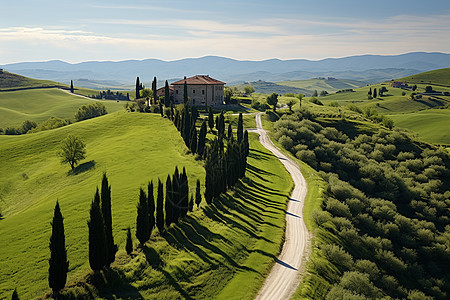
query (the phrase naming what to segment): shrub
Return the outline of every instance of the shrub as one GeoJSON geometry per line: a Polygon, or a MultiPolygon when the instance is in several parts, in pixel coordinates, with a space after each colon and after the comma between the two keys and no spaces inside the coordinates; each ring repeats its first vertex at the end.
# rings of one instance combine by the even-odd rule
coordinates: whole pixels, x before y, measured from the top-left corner
{"type": "Polygon", "coordinates": [[[82,105],[78,110],[75,115],[75,119],[76,121],[80,121],[96,117],[107,114],[106,108],[105,108],[104,104],[103,104],[99,102],[97,102],[90,104],[86,105],[82,105]]]}

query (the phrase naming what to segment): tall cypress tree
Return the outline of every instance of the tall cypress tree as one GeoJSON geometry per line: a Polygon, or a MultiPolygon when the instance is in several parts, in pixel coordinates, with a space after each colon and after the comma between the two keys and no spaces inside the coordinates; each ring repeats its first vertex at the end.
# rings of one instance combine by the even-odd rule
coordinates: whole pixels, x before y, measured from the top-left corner
{"type": "Polygon", "coordinates": [[[201,180],[197,179],[196,186],[195,202],[197,205],[198,208],[200,204],[202,199],[200,187],[200,181],[201,180]]]}
{"type": "Polygon", "coordinates": [[[170,92],[168,82],[166,79],[165,84],[165,96],[164,103],[165,107],[170,107],[170,102],[171,104],[170,97],[170,92]]]}
{"type": "Polygon", "coordinates": [[[189,212],[192,212],[193,211],[194,203],[194,197],[192,194],[189,201],[189,212]]]}
{"type": "Polygon", "coordinates": [[[19,295],[18,297],[17,289],[15,288],[12,295],[11,300],[20,300],[19,295]]]}
{"type": "Polygon", "coordinates": [[[228,126],[228,130],[227,135],[229,141],[232,142],[234,139],[232,127],[231,122],[228,126]]]}
{"type": "Polygon", "coordinates": [[[180,200],[181,216],[184,217],[186,216],[189,208],[189,188],[187,175],[185,167],[183,167],[183,172],[180,176],[181,180],[180,178],[181,185],[179,191],[180,189],[180,200]]]}
{"type": "Polygon", "coordinates": [[[208,117],[208,125],[210,129],[211,133],[214,127],[214,116],[212,110],[211,106],[210,108],[209,106],[208,117]]]}
{"type": "Polygon", "coordinates": [[[151,180],[148,185],[148,198],[147,196],[148,204],[148,208],[149,222],[150,234],[151,232],[155,226],[155,207],[154,190],[153,183],[151,180]]]}
{"type": "Polygon", "coordinates": [[[49,283],[49,287],[52,289],[54,298],[56,298],[62,288],[63,289],[66,283],[69,263],[67,259],[67,253],[65,245],[65,235],[64,230],[63,217],[60,210],[59,202],[57,200],[54,210],[54,214],[53,219],[51,223],[52,229],[52,234],[50,238],[50,242],[49,246],[50,250],[49,269],[49,275],[48,279],[49,283]]]}
{"type": "Polygon", "coordinates": [[[156,209],[156,226],[157,226],[160,233],[164,232],[164,196],[163,185],[159,178],[158,180],[157,200],[156,209]]]}
{"type": "Polygon", "coordinates": [[[74,91],[73,80],[71,80],[70,88],[70,92],[73,93],[74,93],[74,91]]]}
{"type": "Polygon", "coordinates": [[[140,93],[141,85],[139,77],[137,77],[136,82],[135,93],[136,99],[139,99],[140,97],[140,93]]]}
{"type": "Polygon", "coordinates": [[[377,98],[377,90],[378,89],[374,88],[373,93],[373,98],[377,98]]]}
{"type": "Polygon", "coordinates": [[[155,76],[152,82],[152,88],[153,94],[154,104],[156,104],[157,96],[157,81],[156,76],[155,76]]]}
{"type": "Polygon", "coordinates": [[[90,218],[87,223],[89,230],[89,263],[92,270],[97,273],[104,268],[107,262],[107,252],[105,232],[105,228],[100,206],[100,197],[99,192],[97,187],[95,196],[90,209],[90,218]]]}
{"type": "Polygon", "coordinates": [[[166,181],[166,188],[165,207],[165,223],[167,227],[173,222],[173,211],[172,192],[172,184],[171,180],[170,175],[168,175],[166,181]]]}
{"type": "Polygon", "coordinates": [[[189,141],[190,143],[191,131],[191,118],[189,108],[186,104],[184,108],[183,121],[184,121],[183,128],[183,137],[187,147],[189,147],[190,146],[189,141]]]}
{"type": "Polygon", "coordinates": [[[171,193],[172,209],[172,222],[175,223],[177,222],[181,214],[180,207],[181,203],[180,202],[181,197],[180,189],[181,185],[180,176],[178,169],[178,167],[176,167],[174,173],[172,177],[172,183],[171,187],[172,189],[171,193]]]}
{"type": "Polygon", "coordinates": [[[243,138],[243,117],[242,113],[239,113],[239,116],[237,128],[237,140],[240,144],[242,142],[243,138]]]}
{"type": "Polygon", "coordinates": [[[188,92],[187,85],[186,81],[184,81],[184,85],[183,100],[184,104],[187,104],[188,102],[188,92]]]}
{"type": "Polygon", "coordinates": [[[198,147],[197,140],[197,130],[194,126],[191,134],[190,143],[190,149],[193,154],[195,154],[197,151],[197,145],[198,147]]]}
{"type": "Polygon", "coordinates": [[[101,207],[103,219],[105,226],[105,231],[106,237],[105,235],[107,246],[108,258],[106,266],[107,268],[115,259],[115,255],[118,249],[116,244],[115,246],[112,231],[112,225],[111,202],[111,186],[109,185],[106,173],[103,173],[102,183],[101,188],[101,207]]]}
{"type": "Polygon", "coordinates": [[[128,227],[127,230],[126,247],[126,251],[129,256],[132,253],[133,247],[132,237],[130,227],[128,227]]]}
{"type": "Polygon", "coordinates": [[[203,155],[205,147],[206,142],[206,138],[207,130],[206,121],[203,121],[202,125],[201,126],[198,138],[197,153],[201,156],[203,155]]]}
{"type": "Polygon", "coordinates": [[[244,143],[245,156],[247,157],[249,154],[249,145],[248,132],[249,131],[245,130],[244,134],[243,145],[244,143]]]}
{"type": "Polygon", "coordinates": [[[136,231],[136,236],[139,241],[141,246],[142,246],[149,240],[150,236],[150,229],[148,211],[148,204],[146,195],[144,191],[141,186],[140,190],[139,201],[137,207],[136,231]]]}

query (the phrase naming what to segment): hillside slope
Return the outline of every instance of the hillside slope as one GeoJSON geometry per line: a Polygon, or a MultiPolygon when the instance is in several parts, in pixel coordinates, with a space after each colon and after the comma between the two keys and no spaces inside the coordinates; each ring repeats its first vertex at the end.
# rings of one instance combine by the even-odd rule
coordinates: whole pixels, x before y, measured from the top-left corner
{"type": "Polygon", "coordinates": [[[412,85],[414,83],[419,84],[425,84],[440,85],[450,87],[450,68],[444,68],[417,74],[401,78],[397,81],[405,81],[412,85]]]}
{"type": "Polygon", "coordinates": [[[46,87],[63,86],[56,82],[48,80],[42,80],[30,78],[23,76],[15,74],[2,70],[0,72],[0,91],[5,90],[25,89],[28,88],[42,88],[46,87]]]}

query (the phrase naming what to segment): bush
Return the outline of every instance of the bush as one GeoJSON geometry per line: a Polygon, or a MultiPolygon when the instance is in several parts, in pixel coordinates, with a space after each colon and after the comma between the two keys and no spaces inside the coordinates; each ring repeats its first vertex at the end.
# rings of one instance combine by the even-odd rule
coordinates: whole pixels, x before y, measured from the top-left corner
{"type": "Polygon", "coordinates": [[[309,99],[309,103],[310,102],[317,105],[323,106],[323,103],[321,101],[314,97],[313,97],[309,99]]]}
{"type": "Polygon", "coordinates": [[[50,118],[42,123],[40,123],[37,127],[30,130],[29,132],[31,133],[41,131],[49,130],[59,128],[70,124],[72,123],[68,120],[63,119],[55,117],[50,117],[50,118]]]}
{"type": "Polygon", "coordinates": [[[90,104],[86,105],[82,105],[78,110],[75,115],[75,119],[77,122],[80,121],[96,117],[107,114],[106,108],[105,108],[104,104],[103,104],[99,102],[97,102],[90,104]]]}

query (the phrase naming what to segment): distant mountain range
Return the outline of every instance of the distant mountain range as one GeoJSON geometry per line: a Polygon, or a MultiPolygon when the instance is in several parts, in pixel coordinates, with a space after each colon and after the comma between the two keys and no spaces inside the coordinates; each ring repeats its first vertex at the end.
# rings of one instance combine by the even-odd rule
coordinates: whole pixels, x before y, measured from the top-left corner
{"type": "Polygon", "coordinates": [[[44,62],[28,62],[9,64],[0,67],[8,71],[34,78],[52,80],[65,83],[75,80],[79,85],[102,89],[109,86],[120,87],[132,87],[137,75],[148,87],[154,76],[158,77],[159,85],[163,85],[164,80],[174,81],[187,76],[198,74],[206,74],[230,84],[261,80],[266,81],[279,81],[307,79],[317,77],[331,77],[358,80],[372,83],[407,76],[426,71],[442,68],[450,67],[450,54],[417,52],[398,55],[365,55],[340,58],[331,58],[315,61],[301,59],[285,60],[273,59],[261,61],[245,61],[213,56],[209,56],[198,58],[190,58],[172,61],[166,61],[155,59],[118,61],[119,62],[103,61],[94,61],[72,64],[57,60],[44,62]]]}

